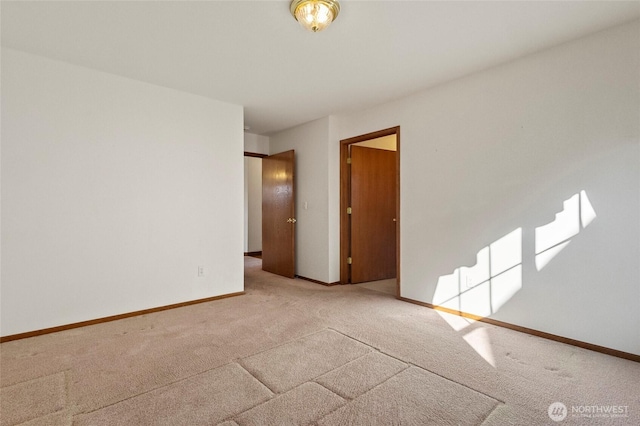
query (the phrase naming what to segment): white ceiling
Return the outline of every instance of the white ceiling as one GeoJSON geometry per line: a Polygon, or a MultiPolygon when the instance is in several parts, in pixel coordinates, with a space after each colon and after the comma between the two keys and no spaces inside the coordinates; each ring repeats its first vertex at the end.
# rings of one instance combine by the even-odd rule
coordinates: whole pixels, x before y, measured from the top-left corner
{"type": "Polygon", "coordinates": [[[513,59],[542,49],[640,17],[640,2],[595,1],[543,2],[361,1],[343,0],[339,18],[324,32],[313,34],[302,29],[289,13],[289,1],[155,1],[13,2],[2,0],[1,5],[1,41],[4,46],[244,106],[246,123],[252,133],[267,134],[331,114],[367,108],[513,59]]]}

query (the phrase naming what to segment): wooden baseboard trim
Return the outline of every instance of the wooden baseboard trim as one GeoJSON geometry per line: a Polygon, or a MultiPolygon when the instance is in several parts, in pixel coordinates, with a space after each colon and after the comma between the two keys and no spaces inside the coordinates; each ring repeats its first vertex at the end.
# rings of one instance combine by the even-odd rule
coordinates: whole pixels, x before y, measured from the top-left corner
{"type": "Polygon", "coordinates": [[[236,296],[244,295],[245,291],[228,294],[179,303],[142,310],[90,320],[59,326],[17,334],[0,337],[0,343],[48,334],[67,330],[81,327],[103,323],[162,311],[177,308],[213,301],[236,296]]]}
{"type": "Polygon", "coordinates": [[[524,327],[501,321],[475,315],[440,306],[433,305],[428,303],[402,297],[397,297],[399,300],[441,311],[478,321],[498,326],[520,332],[551,340],[590,350],[617,357],[637,362],[640,362],[640,355],[630,353],[585,342],[548,333],[537,330],[524,327]]]}
{"type": "Polygon", "coordinates": [[[262,251],[253,251],[251,252],[244,252],[244,256],[257,257],[261,257],[262,255],[262,251]]]}
{"type": "Polygon", "coordinates": [[[295,275],[295,277],[303,280],[318,284],[325,286],[331,286],[340,285],[340,282],[328,283],[313,279],[298,275],[295,275]]]}

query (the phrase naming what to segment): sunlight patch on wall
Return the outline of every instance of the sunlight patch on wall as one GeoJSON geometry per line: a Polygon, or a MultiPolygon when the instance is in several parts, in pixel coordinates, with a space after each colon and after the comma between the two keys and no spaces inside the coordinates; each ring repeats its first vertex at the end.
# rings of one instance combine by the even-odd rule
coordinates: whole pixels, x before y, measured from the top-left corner
{"type": "MultiPolygon", "coordinates": [[[[444,319],[453,330],[465,333],[463,339],[487,362],[496,368],[487,329],[479,327],[466,328],[473,325],[477,321],[465,317],[437,310],[440,307],[479,317],[486,317],[496,312],[503,306],[523,287],[523,269],[522,228],[518,228],[477,252],[475,266],[456,268],[451,274],[441,276],[438,280],[432,301],[437,313],[444,319]]],[[[535,228],[535,264],[539,272],[548,262],[569,245],[571,239],[590,224],[597,215],[584,189],[563,202],[563,210],[555,215],[554,222],[535,228]]]]}
{"type": "Polygon", "coordinates": [[[474,315],[485,317],[495,312],[507,302],[522,286],[522,228],[518,228],[478,252],[476,264],[471,267],[461,267],[454,270],[452,274],[441,276],[438,281],[432,301],[434,305],[440,306],[474,315]]]}
{"type": "Polygon", "coordinates": [[[563,201],[563,210],[555,215],[554,222],[535,228],[535,262],[537,270],[540,271],[558,254],[570,243],[571,239],[587,226],[596,218],[596,214],[584,190],[563,201]]]}
{"type": "Polygon", "coordinates": [[[582,228],[586,228],[597,216],[584,190],[580,191],[580,214],[581,218],[582,228]]]}

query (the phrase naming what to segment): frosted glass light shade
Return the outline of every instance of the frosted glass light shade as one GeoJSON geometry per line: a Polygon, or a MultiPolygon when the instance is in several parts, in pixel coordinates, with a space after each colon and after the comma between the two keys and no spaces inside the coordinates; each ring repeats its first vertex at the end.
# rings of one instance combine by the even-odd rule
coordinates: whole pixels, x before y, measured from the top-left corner
{"type": "Polygon", "coordinates": [[[340,4],[335,0],[292,0],[290,7],[291,12],[300,24],[307,29],[313,32],[321,31],[330,25],[332,21],[336,18],[340,10],[340,4]]]}

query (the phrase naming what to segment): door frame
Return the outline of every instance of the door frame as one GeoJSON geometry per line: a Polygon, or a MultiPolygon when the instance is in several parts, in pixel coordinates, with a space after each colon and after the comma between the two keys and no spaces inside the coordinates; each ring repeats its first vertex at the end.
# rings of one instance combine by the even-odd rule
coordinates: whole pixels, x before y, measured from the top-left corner
{"type": "Polygon", "coordinates": [[[268,154],[255,153],[253,152],[244,151],[244,157],[264,158],[269,156],[268,155],[268,154]]]}
{"type": "Polygon", "coordinates": [[[351,238],[349,225],[349,216],[347,212],[349,205],[350,182],[348,165],[347,161],[348,157],[349,145],[391,135],[396,135],[396,164],[397,168],[396,185],[396,267],[397,274],[396,281],[396,297],[400,298],[400,224],[401,220],[400,209],[400,126],[390,128],[381,130],[346,139],[340,141],[340,284],[349,284],[349,270],[347,259],[350,247],[350,242],[351,238]]]}

